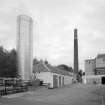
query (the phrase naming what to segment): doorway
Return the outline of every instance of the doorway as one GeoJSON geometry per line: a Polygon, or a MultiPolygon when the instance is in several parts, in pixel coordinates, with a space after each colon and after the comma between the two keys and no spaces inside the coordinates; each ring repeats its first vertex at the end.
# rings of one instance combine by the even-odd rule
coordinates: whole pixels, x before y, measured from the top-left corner
{"type": "Polygon", "coordinates": [[[59,76],[59,87],[62,86],[61,81],[61,76],[59,76]]]}
{"type": "Polygon", "coordinates": [[[58,86],[58,80],[57,77],[58,79],[57,75],[53,75],[53,88],[57,88],[58,86]]]}
{"type": "Polygon", "coordinates": [[[102,77],[101,80],[102,84],[105,84],[105,77],[102,77]]]}

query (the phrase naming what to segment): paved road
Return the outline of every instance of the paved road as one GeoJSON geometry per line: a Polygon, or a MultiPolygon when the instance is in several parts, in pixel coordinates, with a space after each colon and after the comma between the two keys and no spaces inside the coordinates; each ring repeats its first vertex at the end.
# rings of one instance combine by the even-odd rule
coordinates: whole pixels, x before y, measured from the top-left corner
{"type": "Polygon", "coordinates": [[[32,91],[26,92],[27,93],[22,93],[11,95],[10,95],[0,98],[0,105],[102,105],[102,95],[105,95],[105,86],[99,85],[84,85],[78,84],[80,85],[74,84],[76,85],[72,85],[57,89],[49,89],[43,88],[32,91]]]}

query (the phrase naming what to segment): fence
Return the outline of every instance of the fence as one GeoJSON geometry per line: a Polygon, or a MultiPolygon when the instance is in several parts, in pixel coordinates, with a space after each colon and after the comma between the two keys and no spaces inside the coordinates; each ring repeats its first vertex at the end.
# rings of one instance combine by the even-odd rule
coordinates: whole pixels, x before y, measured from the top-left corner
{"type": "Polygon", "coordinates": [[[29,90],[28,89],[28,88],[27,84],[26,84],[20,80],[12,79],[7,79],[9,78],[5,79],[0,79],[0,95],[5,95],[13,93],[22,92],[29,90]]]}

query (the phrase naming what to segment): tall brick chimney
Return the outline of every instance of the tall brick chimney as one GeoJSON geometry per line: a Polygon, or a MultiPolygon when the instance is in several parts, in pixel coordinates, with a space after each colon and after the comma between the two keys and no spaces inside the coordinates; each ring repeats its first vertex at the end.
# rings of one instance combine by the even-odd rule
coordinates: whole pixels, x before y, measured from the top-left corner
{"type": "Polygon", "coordinates": [[[78,63],[78,40],[77,33],[77,29],[74,29],[74,74],[76,79],[78,79],[78,72],[79,68],[78,63]]]}

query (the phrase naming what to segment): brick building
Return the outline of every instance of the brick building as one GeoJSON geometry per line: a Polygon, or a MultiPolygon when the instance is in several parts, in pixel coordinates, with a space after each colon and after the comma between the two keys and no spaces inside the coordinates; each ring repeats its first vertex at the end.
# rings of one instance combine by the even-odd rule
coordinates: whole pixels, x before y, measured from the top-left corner
{"type": "Polygon", "coordinates": [[[95,59],[91,59],[85,60],[85,74],[86,74],[83,78],[84,83],[94,83],[98,84],[96,83],[101,84],[105,84],[105,54],[98,54],[96,58],[95,59]]]}

